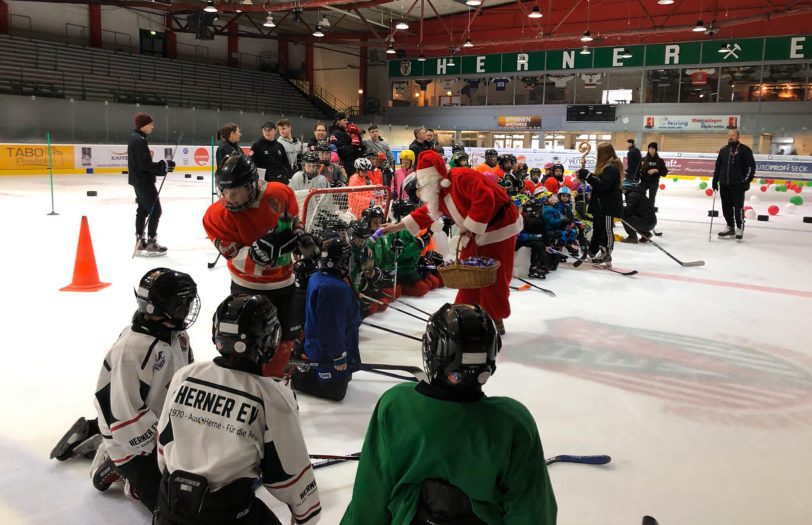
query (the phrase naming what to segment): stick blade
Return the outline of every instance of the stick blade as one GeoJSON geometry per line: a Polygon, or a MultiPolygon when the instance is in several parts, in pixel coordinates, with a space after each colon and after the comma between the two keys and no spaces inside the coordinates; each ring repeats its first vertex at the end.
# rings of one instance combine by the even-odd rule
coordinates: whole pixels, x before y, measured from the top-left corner
{"type": "Polygon", "coordinates": [[[559,455],[545,460],[547,465],[559,462],[565,462],[595,465],[602,465],[607,464],[611,461],[611,457],[607,455],[589,455],[585,456],[571,455],[559,455]]]}
{"type": "Polygon", "coordinates": [[[705,261],[701,260],[697,260],[699,261],[692,261],[680,263],[684,267],[700,267],[705,265],[705,261]]]}

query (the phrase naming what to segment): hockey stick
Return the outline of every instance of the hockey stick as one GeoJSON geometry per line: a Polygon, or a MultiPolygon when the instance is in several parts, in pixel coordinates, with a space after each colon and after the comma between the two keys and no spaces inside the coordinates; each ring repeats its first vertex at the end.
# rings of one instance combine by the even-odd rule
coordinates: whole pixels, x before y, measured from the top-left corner
{"type": "Polygon", "coordinates": [[[592,264],[593,267],[597,269],[601,269],[621,275],[626,276],[632,276],[637,274],[639,272],[636,270],[624,271],[613,268],[608,267],[600,264],[592,264]]]}
{"type": "Polygon", "coordinates": [[[518,287],[516,286],[511,285],[508,287],[512,290],[520,292],[526,291],[531,289],[531,286],[528,284],[522,284],[524,285],[518,287]]]}
{"type": "Polygon", "coordinates": [[[663,233],[661,232],[657,232],[656,230],[652,229],[653,234],[658,237],[663,235],[663,233]]]}
{"type": "Polygon", "coordinates": [[[519,277],[514,276],[513,278],[518,280],[552,297],[556,297],[556,294],[552,291],[538,286],[530,282],[519,277]]]}
{"type": "MultiPolygon", "coordinates": [[[[684,267],[696,267],[705,265],[705,261],[702,260],[685,262],[681,261],[672,255],[667,251],[651,239],[651,237],[648,237],[648,241],[657,248],[679,264],[684,267]]],[[[621,218],[621,222],[630,228],[642,237],[644,235],[626,221],[621,218]]]]}
{"type": "Polygon", "coordinates": [[[381,291],[382,294],[392,299],[397,302],[409,307],[430,317],[432,314],[413,305],[399,298],[394,297],[394,296],[383,291],[381,291]]]}
{"type": "MultiPolygon", "coordinates": [[[[426,380],[427,377],[424,371],[419,367],[406,365],[396,365],[373,363],[357,363],[351,367],[347,366],[349,371],[363,371],[377,373],[404,380],[426,380]],[[414,377],[409,378],[393,374],[383,373],[388,370],[408,372],[414,377]]],[[[303,360],[289,360],[288,365],[296,367],[301,370],[307,370],[313,367],[334,367],[334,363],[322,363],[303,360]]]]}
{"type": "MultiPolygon", "coordinates": [[[[585,456],[573,455],[560,455],[545,459],[545,464],[550,465],[556,463],[572,463],[592,465],[604,465],[611,462],[611,457],[607,455],[589,455],[585,456]]],[[[313,464],[313,469],[349,461],[359,461],[361,452],[344,456],[322,455],[309,455],[313,459],[321,459],[325,460],[313,464]]]]}
{"type": "Polygon", "coordinates": [[[359,297],[382,306],[386,306],[394,310],[424,322],[428,321],[428,319],[423,318],[407,311],[390,304],[388,305],[383,302],[366,295],[362,293],[359,293],[359,297]]]}
{"type": "Polygon", "coordinates": [[[312,462],[312,467],[314,470],[328,466],[346,462],[350,460],[356,460],[360,459],[360,452],[345,456],[337,456],[333,459],[327,459],[313,463],[312,462]]]}
{"type": "Polygon", "coordinates": [[[212,262],[207,263],[207,268],[209,269],[213,269],[216,265],[220,258],[222,254],[219,251],[218,254],[215,260],[212,262]]]}
{"type": "Polygon", "coordinates": [[[417,341],[422,342],[422,339],[414,336],[412,336],[392,329],[386,328],[363,320],[361,324],[365,325],[400,336],[417,341]]]}
{"type": "Polygon", "coordinates": [[[713,191],[713,197],[711,214],[711,218],[709,230],[708,240],[709,244],[711,242],[712,232],[712,227],[715,214],[715,208],[716,198],[717,194],[716,191],[713,191]]]}

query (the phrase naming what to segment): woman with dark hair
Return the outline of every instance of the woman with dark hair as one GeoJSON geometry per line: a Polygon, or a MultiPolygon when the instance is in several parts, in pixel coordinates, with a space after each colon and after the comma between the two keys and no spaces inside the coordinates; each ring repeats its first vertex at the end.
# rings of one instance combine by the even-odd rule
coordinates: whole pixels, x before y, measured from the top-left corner
{"type": "Polygon", "coordinates": [[[217,166],[221,166],[225,158],[231,155],[240,154],[241,150],[238,144],[241,136],[239,125],[235,123],[227,123],[221,129],[217,131],[216,139],[220,143],[215,154],[217,166]]]}
{"type": "Polygon", "coordinates": [[[641,164],[639,177],[641,188],[644,193],[648,192],[648,198],[653,206],[655,206],[656,195],[659,188],[660,178],[668,174],[668,170],[663,160],[658,154],[658,144],[652,141],[648,146],[648,151],[641,164]]]}
{"type": "Polygon", "coordinates": [[[314,136],[308,141],[307,145],[307,149],[311,151],[316,151],[319,142],[327,141],[327,127],[324,122],[318,121],[314,128],[314,136]]]}
{"type": "Polygon", "coordinates": [[[613,217],[621,217],[623,205],[621,187],[624,168],[613,147],[610,143],[605,142],[598,144],[595,173],[591,173],[585,168],[581,168],[578,172],[579,180],[587,182],[592,188],[592,192],[588,210],[593,217],[593,229],[592,238],[588,248],[588,254],[592,262],[598,264],[603,264],[607,267],[611,267],[612,260],[611,256],[614,244],[613,225],[613,217]]]}

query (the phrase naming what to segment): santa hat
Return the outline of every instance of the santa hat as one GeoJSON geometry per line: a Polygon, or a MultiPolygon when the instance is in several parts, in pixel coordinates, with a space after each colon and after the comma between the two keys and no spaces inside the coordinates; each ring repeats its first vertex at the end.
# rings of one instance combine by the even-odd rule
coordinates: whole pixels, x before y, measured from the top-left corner
{"type": "Polygon", "coordinates": [[[429,180],[437,177],[441,178],[440,186],[446,188],[450,187],[451,183],[448,179],[448,174],[444,159],[440,154],[432,150],[427,150],[420,153],[417,162],[416,176],[420,185],[426,184],[429,180]]]}

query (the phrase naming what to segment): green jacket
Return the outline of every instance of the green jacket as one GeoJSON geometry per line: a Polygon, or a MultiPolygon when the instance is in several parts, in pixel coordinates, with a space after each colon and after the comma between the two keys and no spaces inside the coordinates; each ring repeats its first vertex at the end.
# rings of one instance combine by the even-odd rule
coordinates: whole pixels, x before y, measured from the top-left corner
{"type": "Polygon", "coordinates": [[[408,275],[416,271],[422,250],[421,243],[409,231],[403,230],[398,232],[392,233],[382,236],[375,241],[370,241],[368,246],[372,249],[375,262],[375,266],[386,272],[390,272],[394,270],[395,264],[395,253],[392,249],[392,241],[396,238],[402,239],[404,245],[403,249],[398,260],[398,276],[408,275]]]}
{"type": "Polygon", "coordinates": [[[439,400],[417,392],[415,384],[403,383],[383,393],[374,411],[366,435],[353,490],[353,497],[340,525],[409,525],[416,512],[423,480],[430,478],[443,479],[462,490],[471,499],[473,512],[489,525],[552,525],[556,523],[557,506],[545,463],[541,441],[533,417],[522,404],[510,398],[495,397],[467,403],[439,400]]]}

